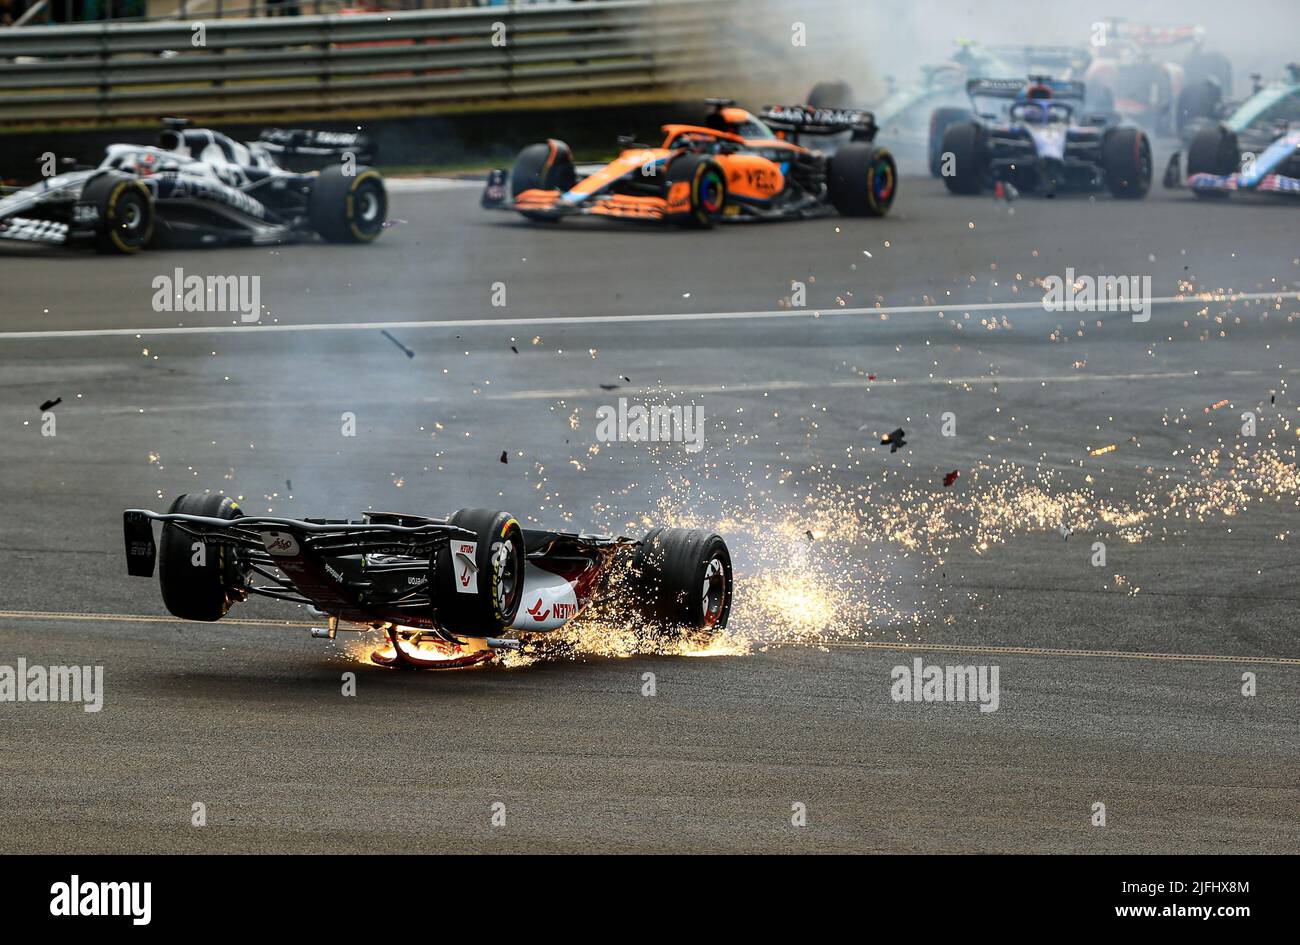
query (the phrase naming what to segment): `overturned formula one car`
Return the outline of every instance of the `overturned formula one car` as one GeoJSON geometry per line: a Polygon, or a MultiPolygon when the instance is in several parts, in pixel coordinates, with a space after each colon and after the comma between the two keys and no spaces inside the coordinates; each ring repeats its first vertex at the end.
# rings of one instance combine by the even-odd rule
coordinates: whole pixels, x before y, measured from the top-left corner
{"type": "Polygon", "coordinates": [[[318,236],[331,243],[365,243],[376,239],[384,226],[387,210],[386,189],[380,173],[356,162],[369,148],[361,136],[335,135],[325,138],[313,132],[270,129],[257,142],[241,143],[213,130],[189,127],[183,119],[167,119],[155,145],[111,144],[101,165],[49,177],[0,199],[0,240],[67,245],[89,244],[106,253],[134,253],[155,242],[225,245],[287,243],[318,236]],[[326,164],[320,170],[301,173],[287,170],[278,162],[302,158],[326,164]]]}
{"type": "Polygon", "coordinates": [[[650,634],[706,642],[726,627],[732,600],[732,566],[724,539],[701,529],[654,528],[642,540],[521,528],[510,514],[465,508],[444,519],[372,511],[358,521],[244,516],[230,498],[220,495],[180,495],[166,515],[136,508],[123,513],[128,574],[151,578],[157,563],[163,601],[172,614],[186,620],[217,621],[234,603],[255,595],[309,606],[329,622],[313,634],[332,638],[339,629],[384,630],[390,643],[370,657],[379,664],[422,668],[456,668],[490,660],[497,651],[520,648],[528,640],[596,613],[628,622],[650,634]],[[162,523],[161,547],[154,542],[154,521],[162,523]]]}

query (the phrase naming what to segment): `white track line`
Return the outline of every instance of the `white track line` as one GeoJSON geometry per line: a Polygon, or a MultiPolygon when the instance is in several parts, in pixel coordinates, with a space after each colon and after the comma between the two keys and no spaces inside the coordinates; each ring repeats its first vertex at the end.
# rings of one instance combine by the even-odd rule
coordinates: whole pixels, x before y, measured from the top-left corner
{"type": "Polygon", "coordinates": [[[477,180],[462,178],[422,177],[408,178],[399,177],[395,178],[385,178],[384,183],[386,190],[391,193],[401,192],[406,193],[420,193],[470,189],[481,190],[485,184],[485,179],[477,180]]]}
{"type": "MultiPolygon", "coordinates": [[[[820,309],[790,309],[695,313],[667,313],[583,316],[541,316],[430,320],[284,324],[235,324],[227,325],[18,331],[0,332],[0,340],[30,340],[127,336],[194,335],[331,331],[343,332],[397,330],[543,327],[549,326],[589,324],[613,324],[780,319],[828,319],[837,317],[904,316],[951,313],[1026,311],[1033,310],[1061,316],[1107,314],[1104,310],[1068,312],[1047,312],[1040,301],[1015,302],[820,309]]],[[[1150,306],[1232,304],[1239,302],[1300,300],[1300,292],[1279,293],[1243,293],[1229,295],[1156,297],[1145,301],[1150,306]]]]}
{"type": "MultiPolygon", "coordinates": [[[[1137,660],[1247,663],[1277,665],[1300,665],[1300,658],[1203,654],[1187,654],[1113,650],[1080,650],[1057,648],[962,644],[918,644],[865,641],[827,641],[816,645],[850,649],[876,649],[900,651],[967,653],[1048,657],[1081,657],[1133,659],[1137,660]]],[[[160,615],[98,614],[89,613],[0,610],[0,619],[24,619],[70,621],[188,624],[192,622],[160,615]]],[[[221,622],[228,625],[291,628],[308,628],[314,624],[299,621],[245,620],[225,618],[221,622]]]]}

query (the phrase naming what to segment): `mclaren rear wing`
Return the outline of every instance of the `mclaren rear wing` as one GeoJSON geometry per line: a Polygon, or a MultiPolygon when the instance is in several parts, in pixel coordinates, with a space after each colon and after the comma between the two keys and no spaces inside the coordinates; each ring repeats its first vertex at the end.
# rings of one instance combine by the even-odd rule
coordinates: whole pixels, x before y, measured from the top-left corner
{"type": "Polygon", "coordinates": [[[132,576],[153,577],[157,550],[152,528],[154,521],[177,526],[183,533],[204,544],[220,544],[244,549],[252,558],[273,564],[278,560],[372,554],[430,558],[451,539],[476,540],[476,533],[446,523],[385,513],[372,513],[360,521],[298,520],[274,517],[250,516],[228,519],[137,509],[125,510],[123,523],[128,572],[132,576]]]}
{"type": "Polygon", "coordinates": [[[824,135],[852,131],[855,140],[871,140],[878,129],[872,112],[857,109],[823,108],[800,105],[788,106],[763,106],[759,115],[762,121],[774,130],[787,131],[797,137],[802,134],[824,135]]]}
{"type": "Polygon", "coordinates": [[[1045,86],[1050,89],[1054,98],[1083,102],[1085,98],[1085,85],[1082,81],[1054,79],[1046,76],[1035,75],[1025,79],[972,78],[967,81],[966,86],[967,93],[973,103],[979,98],[1013,101],[1032,84],[1045,86]]]}

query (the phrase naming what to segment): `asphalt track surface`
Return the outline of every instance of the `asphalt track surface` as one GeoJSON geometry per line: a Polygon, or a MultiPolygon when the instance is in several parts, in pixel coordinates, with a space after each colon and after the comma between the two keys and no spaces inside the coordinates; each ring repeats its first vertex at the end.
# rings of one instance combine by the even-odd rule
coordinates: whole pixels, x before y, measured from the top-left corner
{"type": "Polygon", "coordinates": [[[0,851],[58,851],[862,851],[1297,852],[1300,848],[1300,645],[1295,638],[1296,494],[1285,489],[1238,503],[1212,487],[1194,512],[1157,517],[1134,542],[1082,512],[1066,537],[1032,505],[1013,506],[990,548],[961,532],[941,554],[820,536],[843,510],[807,499],[823,488],[870,497],[862,516],[996,483],[1012,468],[1054,474],[1055,488],[1157,505],[1199,449],[1288,450],[1295,438],[1296,299],[1185,298],[1189,290],[1263,294],[1300,292],[1294,205],[1204,202],[1155,190],[1147,201],[950,198],[934,180],[906,177],[893,215],[884,221],[830,219],[689,233],[571,222],[546,228],[479,211],[473,188],[393,194],[394,226],[371,248],[316,246],[151,253],[128,259],[18,249],[1,254],[0,421],[0,664],[102,664],[105,707],[0,703],[0,851]],[[717,656],[598,653],[440,675],[372,667],[349,645],[309,639],[306,615],[286,605],[246,604],[212,627],[169,619],[154,583],[125,576],[119,514],[207,488],[241,496],[246,511],[337,516],[386,507],[441,514],[463,505],[493,505],[556,527],[636,530],[664,496],[726,533],[737,557],[737,617],[750,641],[717,656]],[[594,442],[593,411],[620,398],[674,397],[705,408],[704,450],[594,442]],[[1149,274],[1158,303],[1144,324],[1123,313],[1046,313],[1028,280],[1070,268],[1081,274],[1149,274]],[[263,322],[242,327],[231,314],[154,312],[152,280],[178,266],[187,274],[260,274],[263,322]],[[999,666],[1000,707],[893,702],[890,669],[913,661],[999,666]],[[774,588],[808,570],[840,588],[865,573],[861,591],[790,599],[774,588]],[[807,605],[835,616],[823,633],[789,611],[807,605]],[[56,436],[42,437],[40,403],[58,397],[56,436]],[[876,438],[901,425],[909,446],[892,455],[876,438]],[[1239,413],[1257,412],[1260,437],[1241,443],[1239,413]],[[790,309],[791,279],[807,284],[807,308],[790,309]],[[342,413],[357,415],[357,437],[340,436],[342,413]],[[342,673],[357,673],[357,696],[340,695],[342,673]],[[1107,566],[1089,564],[1096,539],[1107,543],[1107,566]],[[207,827],[191,826],[192,804],[206,804],[207,827]],[[791,825],[793,804],[807,805],[807,827],[791,825]],[[957,436],[941,436],[943,413],[956,415],[957,436]],[[1090,825],[1095,802],[1106,804],[1107,826],[1090,825]],[[506,306],[492,306],[493,283],[505,284],[506,306]]]}

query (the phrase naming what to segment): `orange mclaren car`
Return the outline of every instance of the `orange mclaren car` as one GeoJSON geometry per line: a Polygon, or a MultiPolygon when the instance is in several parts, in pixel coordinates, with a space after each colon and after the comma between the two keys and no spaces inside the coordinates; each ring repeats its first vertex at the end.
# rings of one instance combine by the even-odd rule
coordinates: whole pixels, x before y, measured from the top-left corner
{"type": "Polygon", "coordinates": [[[704,125],[670,124],[663,126],[664,140],[658,148],[622,140],[623,150],[614,161],[580,177],[567,144],[555,139],[523,148],[511,169],[492,171],[482,198],[484,208],[514,210],[535,221],[556,221],[569,215],[593,215],[704,228],[727,220],[802,219],[836,213],[848,216],[883,216],[892,205],[897,184],[896,166],[890,152],[871,143],[877,130],[872,115],[864,111],[801,106],[765,107],[758,117],[727,100],[709,99],[711,109],[704,125]],[[811,138],[819,139],[824,148],[811,148],[804,143],[811,138]]]}

